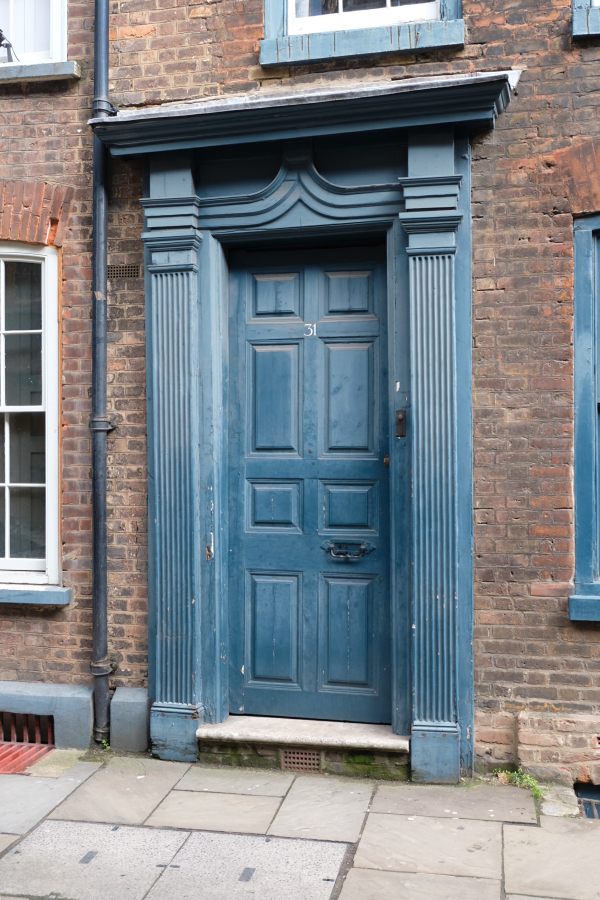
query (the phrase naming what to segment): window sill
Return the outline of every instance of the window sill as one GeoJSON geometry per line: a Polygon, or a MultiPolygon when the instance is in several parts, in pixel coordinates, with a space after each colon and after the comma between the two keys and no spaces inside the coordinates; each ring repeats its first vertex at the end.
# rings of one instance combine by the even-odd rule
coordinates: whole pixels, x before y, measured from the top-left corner
{"type": "Polygon", "coordinates": [[[0,86],[25,82],[48,82],[78,80],[81,74],[78,62],[73,61],[30,64],[0,65],[0,86]]]}
{"type": "Polygon", "coordinates": [[[573,9],[572,33],[574,38],[600,35],[600,6],[594,7],[577,7],[573,9]]]}
{"type": "Polygon", "coordinates": [[[600,595],[598,592],[598,585],[583,585],[582,589],[569,597],[569,618],[571,621],[594,622],[600,622],[600,595]]]}
{"type": "Polygon", "coordinates": [[[56,586],[4,585],[0,584],[0,606],[5,605],[32,606],[55,608],[68,606],[72,599],[72,589],[56,586]]]}
{"type": "Polygon", "coordinates": [[[418,52],[430,49],[464,46],[465,40],[464,20],[458,19],[405,24],[391,27],[351,30],[303,35],[291,35],[261,41],[260,62],[261,66],[283,65],[340,58],[403,52],[418,52]]]}

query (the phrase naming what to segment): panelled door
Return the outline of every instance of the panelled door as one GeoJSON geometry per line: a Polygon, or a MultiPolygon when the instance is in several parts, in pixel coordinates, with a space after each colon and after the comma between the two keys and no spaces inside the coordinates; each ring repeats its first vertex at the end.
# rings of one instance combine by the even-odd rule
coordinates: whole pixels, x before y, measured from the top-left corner
{"type": "Polygon", "coordinates": [[[240,254],[232,258],[229,379],[230,617],[231,713],[373,722],[390,722],[390,648],[388,446],[387,386],[386,283],[383,251],[354,249],[240,254]]]}

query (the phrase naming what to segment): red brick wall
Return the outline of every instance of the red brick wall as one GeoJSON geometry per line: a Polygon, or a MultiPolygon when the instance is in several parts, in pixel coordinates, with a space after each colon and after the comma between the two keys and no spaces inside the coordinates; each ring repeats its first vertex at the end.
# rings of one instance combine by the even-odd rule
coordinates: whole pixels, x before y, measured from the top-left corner
{"type": "MultiPolygon", "coordinates": [[[[600,185],[595,162],[600,132],[597,86],[600,78],[600,39],[573,44],[570,38],[570,0],[510,0],[463,0],[468,37],[465,49],[265,70],[258,65],[258,41],[262,33],[262,0],[113,0],[111,7],[111,92],[118,106],[139,105],[273,87],[517,68],[524,69],[517,95],[493,131],[473,143],[475,536],[476,675],[477,743],[482,765],[518,759],[518,714],[524,710],[542,713],[597,714],[600,710],[600,629],[568,622],[566,610],[573,570],[572,423],[572,364],[573,214],[600,210],[600,185]]],[[[63,246],[64,444],[65,575],[78,590],[74,608],[62,613],[0,613],[0,677],[77,679],[87,671],[89,644],[89,215],[89,69],[92,3],[71,2],[72,56],[85,63],[81,85],[0,90],[3,113],[14,125],[0,161],[0,177],[70,184],[76,191],[63,246]]],[[[113,284],[110,290],[110,402],[120,426],[110,439],[110,566],[111,650],[120,656],[121,678],[138,684],[144,671],[145,557],[143,371],[141,284],[113,284]]],[[[112,164],[110,262],[139,261],[141,167],[112,164]]]]}

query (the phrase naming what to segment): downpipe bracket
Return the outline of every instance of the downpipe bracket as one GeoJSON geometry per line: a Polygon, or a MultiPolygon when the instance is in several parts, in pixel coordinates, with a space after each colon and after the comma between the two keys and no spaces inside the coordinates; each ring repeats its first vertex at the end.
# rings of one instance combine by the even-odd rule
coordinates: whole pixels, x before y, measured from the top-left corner
{"type": "Polygon", "coordinates": [[[100,432],[109,433],[116,429],[116,423],[108,416],[97,416],[90,419],[89,427],[92,432],[100,432]]]}

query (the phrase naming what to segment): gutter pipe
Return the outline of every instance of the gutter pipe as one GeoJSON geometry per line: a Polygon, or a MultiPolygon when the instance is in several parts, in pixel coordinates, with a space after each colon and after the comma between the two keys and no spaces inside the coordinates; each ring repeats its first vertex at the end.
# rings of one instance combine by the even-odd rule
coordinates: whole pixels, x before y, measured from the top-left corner
{"type": "MultiPolygon", "coordinates": [[[[94,132],[92,166],[92,392],[90,429],[92,438],[93,577],[93,645],[90,669],[94,679],[94,739],[98,742],[109,741],[109,677],[113,670],[108,654],[107,542],[107,436],[113,427],[107,413],[107,260],[108,204],[106,181],[107,161],[106,148],[94,132]]],[[[108,32],[109,15],[108,0],[95,0],[94,61],[94,96],[92,110],[93,119],[116,114],[116,110],[108,99],[108,63],[109,55],[108,32]]]]}

